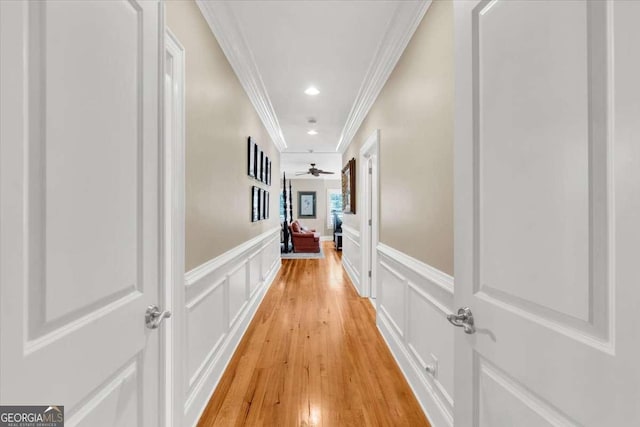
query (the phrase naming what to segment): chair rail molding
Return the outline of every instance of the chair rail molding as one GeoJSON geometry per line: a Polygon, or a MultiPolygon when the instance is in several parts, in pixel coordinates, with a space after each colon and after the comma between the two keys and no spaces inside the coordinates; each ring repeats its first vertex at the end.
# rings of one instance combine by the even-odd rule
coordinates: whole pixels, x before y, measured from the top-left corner
{"type": "Polygon", "coordinates": [[[267,291],[279,272],[281,266],[280,253],[280,227],[273,228],[247,241],[184,274],[184,345],[181,356],[185,371],[183,384],[185,388],[184,399],[184,425],[195,426],[199,420],[233,354],[267,291]]]}
{"type": "Polygon", "coordinates": [[[215,1],[195,0],[215,37],[232,67],[275,145],[279,151],[283,151],[287,146],[275,112],[250,48],[234,14],[226,1],[215,1]]]}
{"type": "Polygon", "coordinates": [[[418,26],[431,4],[431,0],[421,1],[399,2],[382,39],[381,43],[369,67],[346,121],[336,148],[337,152],[343,153],[349,145],[396,65],[418,26]]]}
{"type": "Polygon", "coordinates": [[[377,246],[378,257],[377,262],[378,271],[377,280],[378,291],[377,300],[377,324],[380,331],[429,420],[434,427],[453,425],[453,421],[454,329],[448,323],[445,316],[453,311],[454,295],[454,279],[449,275],[390,246],[380,243],[377,246]]]}

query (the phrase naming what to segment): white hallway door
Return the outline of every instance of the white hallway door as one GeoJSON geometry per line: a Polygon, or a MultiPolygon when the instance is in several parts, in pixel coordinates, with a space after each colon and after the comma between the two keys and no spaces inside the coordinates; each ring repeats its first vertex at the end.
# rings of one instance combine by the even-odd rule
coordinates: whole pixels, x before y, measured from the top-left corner
{"type": "Polygon", "coordinates": [[[145,327],[145,308],[159,302],[159,174],[160,150],[159,135],[160,56],[164,34],[162,6],[159,1],[93,1],[0,2],[1,77],[0,232],[0,400],[2,404],[63,404],[68,426],[160,426],[160,332],[145,327]]]}
{"type": "Polygon", "coordinates": [[[455,426],[640,426],[640,337],[637,312],[640,306],[640,60],[637,43],[640,38],[640,1],[479,1],[455,2],[456,74],[456,216],[455,295],[456,307],[470,307],[477,331],[472,335],[456,330],[455,426]]]}

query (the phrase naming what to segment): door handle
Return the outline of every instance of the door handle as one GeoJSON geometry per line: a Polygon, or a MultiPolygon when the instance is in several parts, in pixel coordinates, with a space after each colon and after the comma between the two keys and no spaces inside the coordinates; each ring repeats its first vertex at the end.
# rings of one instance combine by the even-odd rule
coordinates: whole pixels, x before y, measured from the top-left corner
{"type": "Polygon", "coordinates": [[[457,327],[462,327],[465,333],[470,334],[475,333],[474,319],[470,307],[459,308],[457,315],[453,314],[447,315],[447,320],[453,325],[457,327]]]}
{"type": "Polygon", "coordinates": [[[165,310],[161,312],[157,305],[151,305],[147,307],[145,315],[145,324],[147,328],[152,329],[157,329],[165,318],[170,318],[172,314],[170,310],[165,310]]]}

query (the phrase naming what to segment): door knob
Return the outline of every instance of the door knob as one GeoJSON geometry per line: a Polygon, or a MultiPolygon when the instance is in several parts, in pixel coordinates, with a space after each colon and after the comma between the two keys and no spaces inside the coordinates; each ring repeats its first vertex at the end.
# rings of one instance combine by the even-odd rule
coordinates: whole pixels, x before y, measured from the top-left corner
{"type": "Polygon", "coordinates": [[[147,328],[152,329],[157,329],[160,325],[163,320],[171,317],[171,311],[167,310],[161,312],[159,308],[155,305],[150,305],[147,309],[145,315],[145,323],[147,328]]]}
{"type": "Polygon", "coordinates": [[[451,314],[447,315],[447,320],[453,325],[457,327],[462,327],[465,333],[470,334],[475,333],[474,320],[473,315],[469,307],[459,308],[457,315],[451,314]]]}

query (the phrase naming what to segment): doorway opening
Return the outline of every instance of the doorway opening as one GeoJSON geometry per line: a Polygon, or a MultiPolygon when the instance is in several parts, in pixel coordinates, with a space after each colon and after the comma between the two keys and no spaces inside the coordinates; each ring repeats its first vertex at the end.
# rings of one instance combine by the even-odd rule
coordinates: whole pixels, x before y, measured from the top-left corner
{"type": "Polygon", "coordinates": [[[185,160],[184,156],[185,130],[185,112],[184,108],[185,90],[185,54],[184,49],[175,36],[167,28],[165,36],[164,87],[164,126],[163,203],[162,259],[164,282],[164,291],[161,304],[173,313],[172,320],[166,324],[161,336],[163,349],[162,371],[162,381],[166,388],[162,398],[164,410],[163,419],[167,425],[180,425],[182,421],[183,405],[178,397],[183,395],[181,378],[183,378],[181,354],[184,348],[181,341],[184,336],[183,310],[184,304],[184,291],[185,233],[184,229],[185,221],[185,160]]]}
{"type": "Polygon", "coordinates": [[[363,209],[360,219],[361,241],[361,259],[362,295],[369,298],[375,308],[375,301],[377,293],[377,251],[379,227],[379,175],[379,146],[380,130],[375,130],[360,149],[360,179],[363,184],[362,188],[360,205],[363,209]]]}

